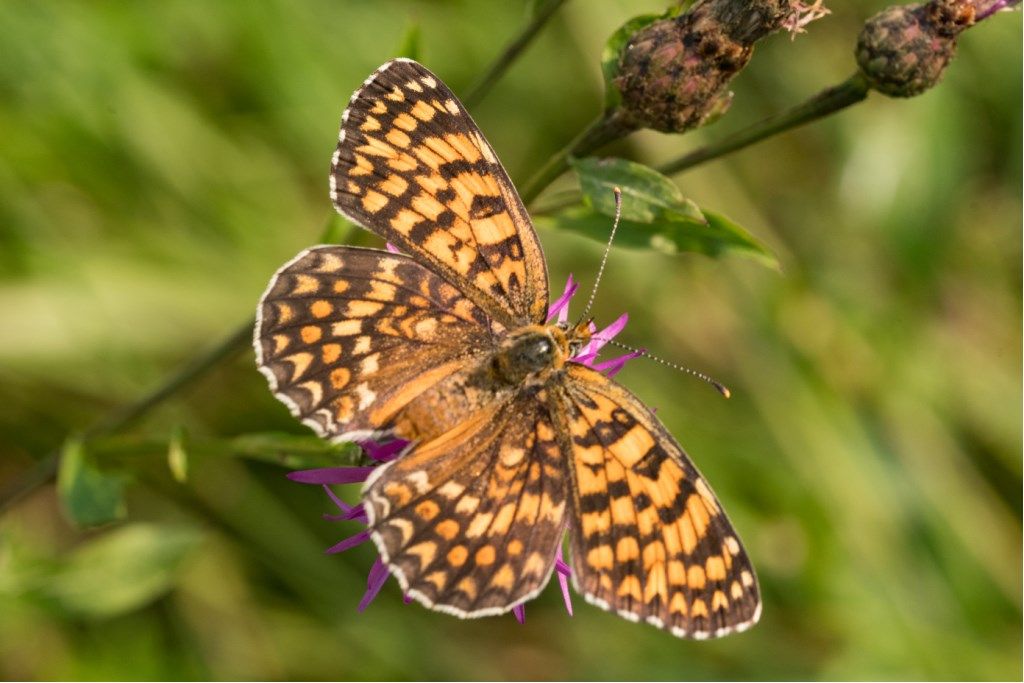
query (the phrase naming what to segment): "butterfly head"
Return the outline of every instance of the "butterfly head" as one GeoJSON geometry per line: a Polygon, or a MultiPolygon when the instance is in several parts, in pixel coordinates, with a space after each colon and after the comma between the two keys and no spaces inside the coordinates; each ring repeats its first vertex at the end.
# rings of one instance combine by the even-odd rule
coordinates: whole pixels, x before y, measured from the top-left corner
{"type": "Polygon", "coordinates": [[[565,341],[565,348],[566,358],[572,358],[578,355],[581,350],[590,342],[592,334],[593,324],[593,320],[589,319],[576,324],[565,321],[561,321],[553,326],[565,341]]]}

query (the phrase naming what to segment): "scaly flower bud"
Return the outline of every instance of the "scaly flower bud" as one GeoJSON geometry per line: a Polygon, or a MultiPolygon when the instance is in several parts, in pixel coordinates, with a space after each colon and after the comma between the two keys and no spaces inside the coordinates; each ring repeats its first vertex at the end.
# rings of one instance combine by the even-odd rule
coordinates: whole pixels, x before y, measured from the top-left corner
{"type": "Polygon", "coordinates": [[[731,96],[727,89],[728,83],[749,61],[756,41],[782,28],[798,30],[810,20],[824,13],[818,1],[810,6],[796,0],[699,0],[689,11],[676,17],[657,21],[634,34],[622,52],[615,84],[621,94],[621,121],[634,128],[646,127],[665,132],[681,132],[698,126],[727,110],[731,96]]]}
{"type": "Polygon", "coordinates": [[[889,7],[867,21],[858,39],[856,57],[859,67],[875,90],[894,97],[911,97],[922,93],[938,83],[947,65],[954,55],[958,34],[975,23],[975,6],[970,0],[932,0],[928,3],[889,7]]]}

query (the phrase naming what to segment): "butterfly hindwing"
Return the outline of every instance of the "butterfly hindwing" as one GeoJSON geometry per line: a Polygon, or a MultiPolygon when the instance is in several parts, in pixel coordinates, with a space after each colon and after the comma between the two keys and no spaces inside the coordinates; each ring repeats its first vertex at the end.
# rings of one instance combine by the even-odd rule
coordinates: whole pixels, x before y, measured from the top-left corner
{"type": "Polygon", "coordinates": [[[537,594],[548,581],[564,530],[567,485],[563,457],[557,443],[554,424],[545,404],[533,392],[524,390],[504,400],[496,400],[461,420],[456,427],[414,447],[410,452],[378,470],[366,485],[364,497],[372,535],[384,559],[405,590],[427,606],[465,617],[502,613],[537,594]]]}
{"type": "Polygon", "coordinates": [[[275,274],[260,303],[254,341],[259,367],[267,377],[276,396],[320,436],[364,439],[388,426],[390,417],[415,397],[470,363],[475,350],[491,344],[486,315],[450,284],[406,256],[376,250],[337,246],[320,246],[302,252],[275,274]]]}
{"type": "Polygon", "coordinates": [[[332,163],[331,194],[336,208],[345,216],[388,240],[453,283],[459,283],[467,296],[506,327],[544,321],[548,296],[546,266],[537,236],[519,196],[488,142],[451,90],[427,69],[412,60],[398,59],[381,66],[357,91],[343,116],[339,144],[332,163]]]}
{"type": "Polygon", "coordinates": [[[620,385],[586,366],[569,364],[563,388],[564,424],[572,450],[568,467],[573,485],[571,528],[574,576],[578,588],[591,602],[627,618],[646,621],[682,637],[699,638],[715,637],[750,627],[759,617],[760,601],[755,574],[743,547],[712,491],[674,439],[646,406],[620,385]]]}

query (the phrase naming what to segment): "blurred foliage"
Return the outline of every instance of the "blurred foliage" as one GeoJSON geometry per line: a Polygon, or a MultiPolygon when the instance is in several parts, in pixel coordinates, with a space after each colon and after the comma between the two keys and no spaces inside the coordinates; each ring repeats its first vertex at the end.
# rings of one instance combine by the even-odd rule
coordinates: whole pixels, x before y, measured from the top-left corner
{"type": "MultiPolygon", "coordinates": [[[[322,550],[357,528],[319,519],[332,506],[320,490],[285,481],[286,467],[352,456],[322,450],[270,394],[247,349],[123,433],[78,452],[83,473],[129,471],[125,522],[80,532],[62,514],[55,483],[39,488],[0,517],[0,676],[7,679],[714,678],[1020,679],[1021,672],[1021,16],[1007,13],[967,31],[943,84],[920,98],[900,102],[876,96],[850,110],[678,176],[681,196],[730,215],[779,257],[781,274],[747,259],[615,248],[595,309],[599,321],[630,311],[625,340],[714,375],[734,391],[728,402],[701,383],[636,360],[618,377],[657,409],[715,487],[756,562],[766,599],[762,622],[745,634],[714,642],[685,642],[582,604],[569,619],[554,588],[529,605],[524,627],[508,617],[465,622],[403,603],[393,581],[362,615],[355,610],[373,554],[368,546],[328,558],[322,550]]],[[[0,4],[0,316],[0,481],[8,483],[110,410],[130,403],[250,318],[271,272],[324,233],[359,240],[330,219],[327,173],[341,109],[365,75],[398,52],[413,52],[457,91],[462,91],[528,19],[526,3],[355,1],[84,3],[10,1],[0,4]]],[[[632,15],[665,11],[664,2],[569,1],[473,113],[518,183],[579,132],[603,105],[601,54],[609,35],[632,15]]],[[[716,124],[679,138],[643,132],[611,147],[608,154],[655,165],[790,106],[851,75],[858,26],[884,2],[842,2],[794,42],[784,35],[765,40],[736,82],[733,108],[716,124]]],[[[541,228],[555,289],[571,271],[587,282],[599,262],[601,245],[569,232],[541,228]]],[[[552,190],[572,188],[571,174],[552,190]]],[[[349,501],[357,487],[338,487],[349,501]]]]}

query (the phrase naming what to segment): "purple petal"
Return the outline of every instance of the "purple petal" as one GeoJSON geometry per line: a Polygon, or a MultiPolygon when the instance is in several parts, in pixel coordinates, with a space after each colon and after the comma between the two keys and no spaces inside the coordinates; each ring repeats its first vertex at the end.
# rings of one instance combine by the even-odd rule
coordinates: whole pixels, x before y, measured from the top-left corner
{"type": "Polygon", "coordinates": [[[526,616],[525,615],[525,606],[523,603],[512,608],[512,612],[517,621],[521,624],[525,623],[526,616]]]}
{"type": "Polygon", "coordinates": [[[573,616],[573,611],[569,589],[568,581],[568,577],[571,573],[571,569],[564,561],[562,548],[560,544],[557,552],[555,566],[556,572],[566,609],[569,615],[573,616]]]}
{"type": "Polygon", "coordinates": [[[349,506],[342,501],[325,485],[324,487],[330,496],[343,512],[339,514],[324,514],[322,518],[332,521],[346,521],[357,520],[366,523],[368,520],[364,504],[360,503],[355,506],[349,506]]]}
{"type": "Polygon", "coordinates": [[[623,369],[624,365],[630,360],[643,355],[641,351],[635,351],[591,365],[592,368],[600,372],[606,372],[608,377],[612,377],[623,369]]]}
{"type": "Polygon", "coordinates": [[[386,581],[389,575],[387,568],[378,557],[369,571],[367,585],[367,589],[358,606],[358,612],[364,611],[377,595],[386,581]]]}
{"type": "Polygon", "coordinates": [[[1010,8],[1018,4],[1021,0],[998,0],[986,8],[982,2],[981,6],[976,6],[976,11],[975,22],[980,21],[999,11],[1010,8]]]}
{"type": "Polygon", "coordinates": [[[340,484],[364,482],[375,467],[335,467],[314,469],[292,472],[286,476],[291,480],[299,483],[312,484],[340,484]]]}
{"type": "Polygon", "coordinates": [[[370,441],[363,441],[359,443],[367,456],[379,462],[387,462],[392,460],[407,446],[409,442],[401,439],[395,439],[387,442],[381,443],[370,441]]]}
{"type": "Polygon", "coordinates": [[[324,514],[322,518],[332,521],[358,520],[365,523],[367,519],[364,505],[361,503],[354,506],[350,506],[340,499],[327,484],[322,485],[324,490],[341,512],[341,514],[324,514]]]}
{"type": "Polygon", "coordinates": [[[403,594],[403,603],[405,604],[409,604],[413,602],[413,598],[407,594],[403,594]]]}
{"type": "Polygon", "coordinates": [[[342,552],[351,548],[359,545],[370,539],[369,531],[363,531],[345,539],[324,551],[328,554],[332,554],[342,552]]]}
{"type": "Polygon", "coordinates": [[[571,360],[580,364],[591,366],[593,362],[597,357],[597,353],[587,352],[588,353],[583,353],[573,357],[571,360]]]}
{"type": "Polygon", "coordinates": [[[387,242],[385,246],[387,251],[398,254],[402,253],[396,246],[389,242],[387,242]]]}
{"type": "Polygon", "coordinates": [[[609,341],[619,334],[626,325],[628,321],[628,313],[623,313],[619,318],[602,330],[593,334],[591,340],[589,351],[593,352],[597,352],[609,341]]]}
{"type": "Polygon", "coordinates": [[[560,323],[567,320],[567,307],[569,302],[576,292],[580,284],[575,282],[571,273],[568,278],[563,292],[556,301],[549,306],[548,312],[547,323],[558,315],[560,323]]]}
{"type": "Polygon", "coordinates": [[[327,484],[323,484],[322,487],[328,496],[343,514],[346,514],[351,511],[352,507],[347,504],[339,498],[327,484]]]}
{"type": "Polygon", "coordinates": [[[347,513],[339,514],[333,514],[325,513],[321,515],[323,519],[329,521],[348,521],[347,513]]]}

